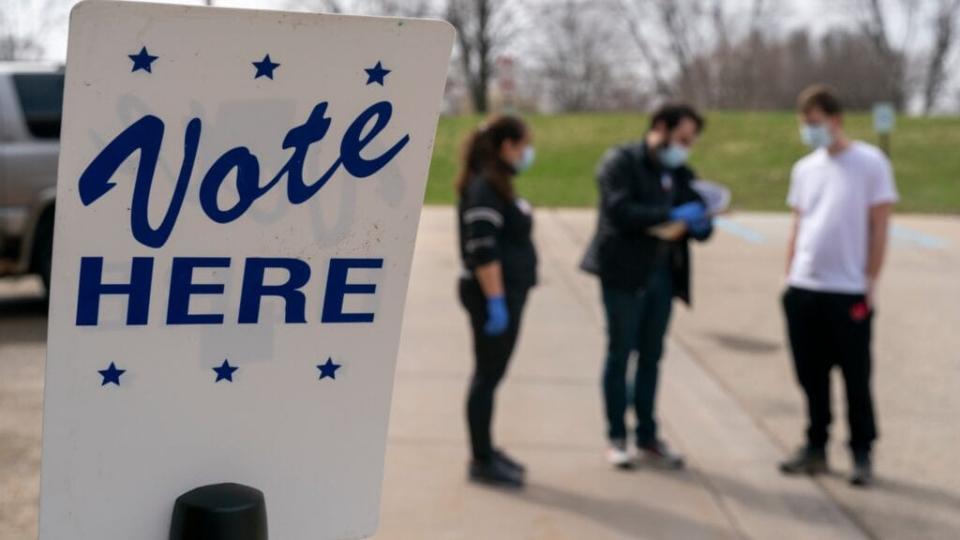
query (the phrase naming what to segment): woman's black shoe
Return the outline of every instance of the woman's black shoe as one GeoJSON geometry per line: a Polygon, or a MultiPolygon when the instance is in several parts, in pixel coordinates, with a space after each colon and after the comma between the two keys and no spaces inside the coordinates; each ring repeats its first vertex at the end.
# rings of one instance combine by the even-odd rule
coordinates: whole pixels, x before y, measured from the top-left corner
{"type": "Polygon", "coordinates": [[[495,449],[493,452],[493,458],[508,466],[508,467],[517,471],[523,474],[526,472],[526,467],[521,463],[517,461],[500,449],[495,449]]]}
{"type": "Polygon", "coordinates": [[[469,471],[469,480],[479,483],[503,487],[519,488],[523,486],[524,482],[522,473],[499,460],[494,458],[489,460],[483,461],[474,460],[470,462],[469,471]]]}

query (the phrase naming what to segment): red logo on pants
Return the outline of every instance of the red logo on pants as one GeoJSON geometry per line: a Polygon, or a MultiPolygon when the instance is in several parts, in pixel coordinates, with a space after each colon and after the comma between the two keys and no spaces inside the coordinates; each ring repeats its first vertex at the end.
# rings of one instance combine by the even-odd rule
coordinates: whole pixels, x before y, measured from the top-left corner
{"type": "Polygon", "coordinates": [[[852,306],[850,310],[850,316],[853,321],[858,322],[864,321],[868,317],[869,313],[869,309],[865,302],[859,302],[852,306]]]}

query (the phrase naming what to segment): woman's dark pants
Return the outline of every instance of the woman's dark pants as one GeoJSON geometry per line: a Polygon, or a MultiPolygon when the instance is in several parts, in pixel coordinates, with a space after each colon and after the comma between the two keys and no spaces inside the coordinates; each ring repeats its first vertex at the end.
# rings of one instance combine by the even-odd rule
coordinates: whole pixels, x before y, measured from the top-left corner
{"type": "Polygon", "coordinates": [[[491,426],[494,408],[494,397],[496,389],[506,372],[509,361],[516,344],[523,310],[529,289],[513,290],[507,285],[505,294],[510,318],[507,330],[502,334],[495,336],[486,335],[483,328],[487,321],[486,299],[477,281],[472,279],[462,279],[459,284],[459,294],[461,302],[469,314],[473,338],[475,365],[469,389],[467,403],[467,416],[470,434],[473,458],[479,461],[489,460],[492,456],[494,448],[491,435],[491,426]]]}

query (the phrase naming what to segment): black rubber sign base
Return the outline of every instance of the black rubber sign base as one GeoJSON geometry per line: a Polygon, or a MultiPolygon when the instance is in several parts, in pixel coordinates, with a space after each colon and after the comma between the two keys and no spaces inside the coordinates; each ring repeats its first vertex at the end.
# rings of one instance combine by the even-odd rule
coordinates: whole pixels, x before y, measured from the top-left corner
{"type": "Polygon", "coordinates": [[[173,511],[169,540],[268,540],[267,519],[264,495],[261,491],[247,486],[231,483],[225,483],[200,487],[183,494],[176,500],[173,511]]]}

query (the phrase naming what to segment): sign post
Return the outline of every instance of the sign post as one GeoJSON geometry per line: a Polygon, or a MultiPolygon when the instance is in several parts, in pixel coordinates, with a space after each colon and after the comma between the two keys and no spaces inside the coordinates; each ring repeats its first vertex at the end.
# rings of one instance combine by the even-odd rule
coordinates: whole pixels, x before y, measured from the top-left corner
{"type": "Polygon", "coordinates": [[[223,496],[238,496],[250,509],[245,518],[269,515],[270,536],[284,540],[357,538],[373,534],[377,526],[389,406],[409,272],[454,32],[440,21],[358,17],[87,0],[71,12],[57,200],[45,391],[40,540],[165,540],[194,517],[223,496]]]}
{"type": "Polygon", "coordinates": [[[873,121],[875,133],[878,133],[880,147],[888,157],[891,152],[890,141],[890,136],[895,127],[896,117],[896,110],[893,104],[888,102],[883,102],[874,104],[873,111],[873,121]]]}

